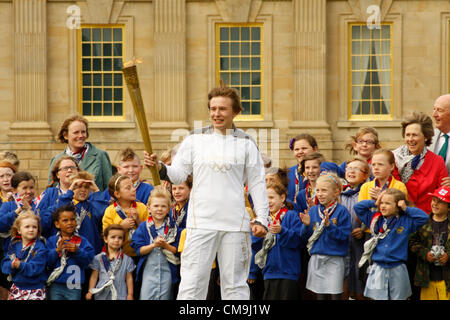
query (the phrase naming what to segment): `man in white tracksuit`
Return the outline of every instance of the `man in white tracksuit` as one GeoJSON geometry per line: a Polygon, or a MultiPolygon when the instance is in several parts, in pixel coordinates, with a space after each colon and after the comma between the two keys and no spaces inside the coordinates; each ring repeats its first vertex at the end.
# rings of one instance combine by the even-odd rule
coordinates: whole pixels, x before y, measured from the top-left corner
{"type": "Polygon", "coordinates": [[[252,138],[241,130],[234,128],[233,119],[242,109],[239,96],[236,90],[226,87],[213,88],[208,95],[208,105],[212,126],[195,131],[183,140],[170,166],[166,166],[157,160],[156,154],[151,155],[145,154],[145,164],[152,166],[159,162],[160,175],[162,179],[169,180],[174,184],[181,184],[189,174],[193,174],[193,187],[191,191],[188,210],[186,242],[181,257],[181,281],[177,299],[181,300],[206,299],[211,267],[217,255],[220,272],[221,294],[222,299],[249,299],[249,290],[247,282],[251,257],[251,243],[250,230],[256,237],[264,237],[267,231],[268,203],[263,162],[256,144],[252,138]],[[245,207],[244,183],[248,183],[248,191],[253,201],[256,218],[252,222],[245,207]]]}

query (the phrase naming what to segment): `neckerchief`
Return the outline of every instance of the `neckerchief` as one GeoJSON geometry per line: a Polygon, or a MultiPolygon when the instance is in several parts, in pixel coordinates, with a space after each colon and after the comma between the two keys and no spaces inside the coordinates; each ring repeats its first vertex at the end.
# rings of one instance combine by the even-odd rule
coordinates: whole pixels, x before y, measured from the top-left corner
{"type": "Polygon", "coordinates": [[[388,179],[383,186],[380,186],[379,181],[378,179],[375,179],[375,186],[377,187],[381,187],[382,191],[389,188],[389,184],[390,185],[393,178],[391,174],[388,179]]]}
{"type": "Polygon", "coordinates": [[[139,179],[133,184],[135,189],[137,190],[140,185],[143,181],[144,180],[139,179]]]}
{"type": "MultiPolygon", "coordinates": [[[[22,197],[17,193],[16,192],[13,196],[15,202],[17,206],[17,207],[22,209],[24,205],[22,197]]],[[[33,208],[34,205],[34,208],[38,205],[41,199],[41,197],[39,196],[29,201],[30,208],[33,208]]]]}
{"type": "Polygon", "coordinates": [[[82,161],[89,148],[89,145],[86,143],[84,147],[78,152],[75,153],[71,151],[71,149],[67,145],[65,152],[67,155],[71,156],[76,159],[78,163],[82,161]]]}
{"type": "MultiPolygon", "coordinates": [[[[17,258],[21,263],[23,262],[27,262],[35,247],[37,241],[34,239],[31,241],[24,247],[21,250],[16,256],[16,254],[13,248],[13,245],[19,241],[22,241],[22,237],[19,235],[12,239],[9,246],[9,252],[11,252],[8,256],[12,262],[17,258]]],[[[8,281],[12,281],[12,274],[9,274],[7,278],[8,281]]]]}
{"type": "MultiPolygon", "coordinates": [[[[128,218],[128,214],[126,212],[120,205],[117,201],[114,201],[114,207],[116,211],[122,220],[124,220],[128,218]]],[[[137,230],[135,228],[131,228],[128,232],[128,239],[131,241],[133,233],[137,230]]],[[[133,208],[137,208],[137,204],[135,200],[131,203],[131,207],[133,208]]]]}
{"type": "MultiPolygon", "coordinates": [[[[68,254],[67,254],[65,249],[64,249],[59,253],[60,261],[60,265],[59,267],[54,269],[48,278],[47,283],[48,286],[56,280],[62,273],[67,264],[68,254]]],[[[69,240],[67,241],[75,244],[80,247],[81,241],[81,237],[77,234],[73,234],[69,240]]],[[[57,245],[61,238],[60,232],[58,230],[56,244],[57,245]]]]}
{"type": "Polygon", "coordinates": [[[184,206],[180,208],[179,209],[178,204],[175,204],[172,208],[172,218],[176,223],[178,227],[179,227],[183,220],[187,212],[186,207],[187,209],[188,202],[186,202],[184,206]]]}
{"type": "MultiPolygon", "coordinates": [[[[275,246],[276,242],[276,234],[270,233],[272,232],[267,232],[263,240],[262,247],[255,255],[254,260],[256,265],[257,264],[262,270],[266,264],[267,256],[269,251],[275,246]]],[[[279,225],[280,224],[284,217],[287,211],[288,211],[286,207],[282,207],[278,212],[275,216],[275,217],[271,219],[273,223],[274,222],[278,221],[279,225]]],[[[269,226],[272,225],[270,221],[269,226]]]]}
{"type": "Polygon", "coordinates": [[[91,214],[84,208],[83,203],[82,203],[76,200],[74,200],[72,201],[75,207],[79,204],[80,204],[80,210],[79,214],[77,209],[76,212],[76,220],[77,224],[76,228],[75,233],[78,233],[81,226],[86,216],[88,216],[91,214]]]}
{"type": "Polygon", "coordinates": [[[94,295],[100,292],[109,287],[110,287],[112,297],[111,300],[117,300],[117,291],[114,285],[115,276],[118,271],[119,270],[123,260],[123,253],[121,248],[119,251],[117,257],[113,259],[113,263],[110,262],[107,251],[105,245],[102,250],[101,257],[103,264],[104,268],[109,276],[109,280],[100,288],[91,288],[89,291],[94,295]]]}
{"type": "Polygon", "coordinates": [[[318,200],[316,196],[316,190],[312,188],[309,181],[308,181],[305,189],[305,193],[307,205],[308,209],[310,207],[309,204],[310,201],[308,200],[312,200],[314,201],[314,205],[316,205],[318,204],[318,200]]]}
{"type": "Polygon", "coordinates": [[[297,165],[297,169],[295,171],[295,190],[294,199],[294,203],[296,203],[296,198],[300,189],[300,165],[297,165]]]}
{"type": "Polygon", "coordinates": [[[396,165],[398,169],[399,174],[401,178],[402,182],[406,184],[414,173],[414,171],[419,169],[423,163],[425,156],[427,152],[427,148],[425,146],[422,151],[420,155],[415,155],[411,154],[407,146],[403,145],[393,151],[395,158],[396,165]]]}
{"type": "MultiPolygon", "coordinates": [[[[168,244],[175,242],[177,233],[177,227],[176,223],[170,224],[170,218],[168,214],[164,220],[163,225],[165,226],[163,238],[165,239],[168,244]]],[[[146,223],[147,230],[149,234],[152,244],[154,241],[154,239],[158,237],[158,234],[152,217],[150,212],[150,215],[146,223]]],[[[180,264],[180,259],[167,249],[160,249],[170,263],[176,265],[180,264]]]]}
{"type": "Polygon", "coordinates": [[[331,217],[337,207],[337,201],[335,201],[332,203],[326,208],[321,204],[318,205],[318,212],[319,216],[321,219],[319,226],[315,228],[314,232],[308,240],[307,247],[309,253],[311,249],[314,244],[323,232],[325,228],[325,214],[322,213],[322,206],[324,209],[324,211],[327,210],[329,214],[327,216],[331,217]]]}
{"type": "Polygon", "coordinates": [[[396,216],[390,219],[379,219],[384,217],[382,215],[380,212],[376,212],[372,218],[370,225],[370,230],[372,237],[364,243],[364,251],[362,255],[358,265],[360,268],[364,265],[366,261],[370,260],[373,252],[377,245],[379,240],[384,239],[390,232],[392,228],[396,223],[398,219],[396,216]]]}
{"type": "Polygon", "coordinates": [[[356,188],[353,188],[349,185],[344,185],[343,188],[343,192],[340,194],[345,196],[347,197],[350,197],[354,195],[355,194],[359,193],[360,189],[362,185],[363,184],[359,184],[356,188]]]}

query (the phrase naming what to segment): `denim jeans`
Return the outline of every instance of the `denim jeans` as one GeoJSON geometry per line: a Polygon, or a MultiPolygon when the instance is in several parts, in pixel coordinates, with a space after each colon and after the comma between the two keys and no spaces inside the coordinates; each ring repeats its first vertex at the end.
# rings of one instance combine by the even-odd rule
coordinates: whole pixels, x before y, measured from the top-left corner
{"type": "Polygon", "coordinates": [[[80,300],[81,298],[81,289],[69,289],[65,283],[54,283],[50,286],[49,291],[49,300],[80,300]]]}

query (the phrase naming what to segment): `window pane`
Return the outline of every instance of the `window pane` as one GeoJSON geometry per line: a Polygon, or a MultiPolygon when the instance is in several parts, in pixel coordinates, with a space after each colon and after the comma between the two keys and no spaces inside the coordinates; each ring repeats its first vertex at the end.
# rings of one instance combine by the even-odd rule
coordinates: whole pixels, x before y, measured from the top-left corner
{"type": "Polygon", "coordinates": [[[231,43],[230,48],[230,55],[239,55],[239,43],[231,43]]]}
{"type": "Polygon", "coordinates": [[[122,107],[122,103],[114,103],[114,116],[121,116],[123,114],[122,107]]]}
{"type": "Polygon", "coordinates": [[[352,56],[352,70],[359,70],[361,69],[360,64],[360,57],[358,56],[352,56]]]}
{"type": "Polygon", "coordinates": [[[106,59],[103,59],[103,71],[111,71],[112,69],[112,59],[108,59],[110,58],[106,59]]]}
{"type": "Polygon", "coordinates": [[[83,103],[83,109],[82,114],[85,116],[90,116],[92,114],[91,111],[91,103],[83,103]]]}
{"type": "Polygon", "coordinates": [[[230,40],[239,40],[239,28],[237,27],[231,27],[230,30],[230,40]]]}
{"type": "Polygon", "coordinates": [[[242,102],[242,106],[244,110],[243,109],[242,114],[246,115],[250,114],[250,102],[242,102]]]}
{"type": "Polygon", "coordinates": [[[93,91],[93,100],[96,101],[101,101],[102,99],[102,89],[100,88],[94,88],[93,91]]]}
{"type": "Polygon", "coordinates": [[[123,79],[122,74],[114,74],[114,85],[117,86],[122,86],[123,84],[123,79]]]}
{"type": "Polygon", "coordinates": [[[257,115],[257,114],[261,114],[261,103],[259,102],[252,102],[251,113],[257,115]]]}
{"type": "Polygon", "coordinates": [[[241,73],[241,81],[242,85],[249,85],[250,83],[250,73],[249,73],[243,72],[245,73],[241,73]]]}
{"type": "Polygon", "coordinates": [[[372,99],[381,99],[380,88],[379,86],[373,86],[372,89],[372,99]]]}
{"type": "Polygon", "coordinates": [[[379,101],[374,101],[372,102],[373,108],[373,113],[376,114],[381,114],[381,102],[379,101]]]}
{"type": "Polygon", "coordinates": [[[352,72],[352,84],[359,84],[361,83],[361,79],[362,73],[360,72],[352,72]]]}
{"type": "Polygon", "coordinates": [[[358,101],[353,101],[352,104],[352,114],[360,114],[360,102],[358,101]]]}
{"type": "Polygon", "coordinates": [[[103,108],[103,115],[108,116],[112,116],[112,103],[104,103],[103,108]]]}
{"type": "Polygon", "coordinates": [[[250,28],[248,27],[242,27],[241,30],[241,40],[250,40],[250,28]]]}
{"type": "Polygon", "coordinates": [[[360,49],[361,43],[361,41],[352,41],[352,54],[359,54],[361,53],[360,49]]]}
{"type": "Polygon", "coordinates": [[[381,53],[384,54],[390,54],[390,41],[382,41],[381,44],[381,53]]]}
{"type": "Polygon", "coordinates": [[[260,100],[261,98],[260,91],[260,87],[253,87],[252,90],[252,100],[260,100]]]}
{"type": "Polygon", "coordinates": [[[89,88],[83,88],[83,100],[86,101],[90,101],[91,99],[91,89],[89,88]]]}
{"type": "Polygon", "coordinates": [[[375,72],[371,72],[371,83],[373,84],[377,84],[381,83],[379,81],[379,75],[377,74],[379,74],[376,70],[375,72]]]}
{"type": "Polygon", "coordinates": [[[382,59],[382,64],[381,69],[387,70],[385,69],[390,69],[391,65],[390,67],[390,56],[383,56],[381,57],[382,59]]]}
{"type": "Polygon", "coordinates": [[[381,95],[382,99],[387,100],[389,100],[391,98],[390,93],[390,86],[382,86],[380,87],[381,89],[381,95]]]}
{"type": "Polygon", "coordinates": [[[108,43],[109,44],[103,44],[103,56],[112,56],[112,45],[108,43]]]}
{"type": "Polygon", "coordinates": [[[363,101],[362,104],[362,113],[363,115],[367,115],[370,114],[370,102],[368,101],[363,101]]]}
{"type": "Polygon", "coordinates": [[[110,28],[103,28],[103,41],[112,41],[112,33],[110,28]]]}
{"type": "Polygon", "coordinates": [[[380,29],[378,29],[374,28],[373,30],[372,28],[372,39],[376,40],[380,39],[381,35],[380,29]]]}
{"type": "Polygon", "coordinates": [[[83,28],[82,31],[82,41],[91,41],[91,29],[89,28],[83,28]]]}
{"type": "Polygon", "coordinates": [[[84,74],[82,75],[83,81],[83,86],[91,86],[91,74],[84,74]]]}
{"type": "Polygon", "coordinates": [[[93,44],[92,46],[93,52],[93,56],[99,56],[103,55],[101,53],[101,44],[93,44]]]}
{"type": "Polygon", "coordinates": [[[93,71],[101,71],[101,59],[93,59],[93,71]]]}
{"type": "Polygon", "coordinates": [[[122,41],[122,29],[120,28],[114,28],[113,31],[113,40],[116,41],[122,41]]]}
{"type": "Polygon", "coordinates": [[[367,39],[367,40],[371,39],[370,36],[370,29],[366,26],[365,25],[361,27],[362,31],[362,39],[367,39]]]}
{"type": "Polygon", "coordinates": [[[106,88],[104,89],[103,90],[103,100],[106,101],[112,101],[112,89],[110,88],[106,88]]]}
{"type": "Polygon", "coordinates": [[[93,85],[96,86],[102,86],[102,75],[100,74],[93,74],[93,85]]]}
{"type": "Polygon", "coordinates": [[[389,101],[383,101],[382,106],[382,113],[385,114],[390,114],[390,108],[391,102],[389,101]]]}
{"type": "Polygon", "coordinates": [[[258,72],[253,72],[252,75],[252,83],[253,85],[257,85],[261,84],[260,77],[260,73],[258,72]]]}
{"type": "Polygon", "coordinates": [[[251,30],[251,39],[254,40],[261,40],[260,32],[260,28],[258,27],[252,27],[251,30]]]}
{"type": "Polygon", "coordinates": [[[103,74],[103,85],[106,86],[112,86],[112,74],[108,74],[110,73],[106,74],[103,74]]]}
{"type": "Polygon", "coordinates": [[[352,26],[352,39],[360,39],[361,35],[361,26],[352,26]]]}
{"type": "Polygon", "coordinates": [[[381,31],[381,35],[383,39],[389,39],[390,37],[390,25],[384,25],[380,26],[382,27],[381,31]]]}
{"type": "Polygon", "coordinates": [[[241,70],[249,70],[250,68],[250,58],[241,58],[241,70]]]}
{"type": "Polygon", "coordinates": [[[261,49],[260,47],[260,43],[258,42],[253,42],[252,45],[252,54],[255,55],[259,55],[261,54],[260,49],[261,49]]]}
{"type": "Polygon", "coordinates": [[[230,84],[230,80],[229,73],[223,73],[223,71],[220,75],[222,81],[223,80],[225,84],[229,85],[230,84]]]}
{"type": "Polygon", "coordinates": [[[83,44],[82,47],[82,55],[85,56],[91,56],[91,45],[89,44],[83,44]]]}
{"type": "Polygon", "coordinates": [[[359,86],[352,86],[352,100],[357,100],[361,99],[361,87],[359,86]]]}
{"type": "Polygon", "coordinates": [[[230,59],[231,65],[231,70],[239,70],[240,68],[239,58],[232,58],[230,59]]]}
{"type": "Polygon", "coordinates": [[[114,100],[119,101],[123,100],[122,99],[122,90],[121,88],[118,88],[114,89],[114,100]]]}
{"type": "Polygon", "coordinates": [[[250,87],[242,87],[241,94],[241,98],[244,100],[249,100],[250,98],[250,87]]]}
{"type": "Polygon", "coordinates": [[[113,59],[114,61],[114,71],[121,71],[122,67],[122,59],[113,59]]]}
{"type": "Polygon", "coordinates": [[[220,43],[220,55],[229,55],[229,44],[227,43],[222,43],[224,42],[220,43]]]}
{"type": "Polygon", "coordinates": [[[82,59],[82,70],[85,71],[91,71],[91,59],[87,58],[89,59],[82,59]]]}
{"type": "Polygon", "coordinates": [[[229,58],[220,58],[220,70],[229,70],[229,58]]]}
{"type": "Polygon", "coordinates": [[[114,56],[122,56],[122,44],[118,43],[120,44],[115,43],[114,46],[114,56]]]}
{"type": "Polygon", "coordinates": [[[101,29],[97,28],[93,28],[95,29],[92,29],[92,40],[95,41],[101,41],[101,29]]]}
{"type": "Polygon", "coordinates": [[[101,103],[93,103],[93,115],[96,116],[101,116],[102,114],[102,107],[101,103]]]}
{"type": "Polygon", "coordinates": [[[220,40],[224,41],[228,41],[229,39],[229,28],[227,27],[221,27],[220,30],[220,40]]]}
{"type": "Polygon", "coordinates": [[[240,74],[238,73],[231,73],[231,85],[240,85],[240,74]]]}
{"type": "Polygon", "coordinates": [[[248,42],[242,42],[241,45],[241,55],[249,55],[250,53],[250,43],[248,42]]]}
{"type": "Polygon", "coordinates": [[[260,68],[260,58],[252,58],[252,70],[259,70],[260,68]]]}

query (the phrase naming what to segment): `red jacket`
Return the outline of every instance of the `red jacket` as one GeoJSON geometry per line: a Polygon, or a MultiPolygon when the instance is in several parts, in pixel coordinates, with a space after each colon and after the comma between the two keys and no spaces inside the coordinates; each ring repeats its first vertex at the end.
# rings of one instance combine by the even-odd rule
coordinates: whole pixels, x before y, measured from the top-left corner
{"type": "MultiPolygon", "coordinates": [[[[447,170],[443,158],[430,151],[427,151],[422,166],[417,170],[415,170],[409,181],[405,184],[407,188],[409,200],[413,202],[416,207],[421,209],[429,214],[431,211],[431,202],[432,196],[428,195],[428,193],[433,193],[441,184],[443,178],[448,176],[447,170]]],[[[401,178],[396,167],[393,173],[395,178],[401,181],[401,178]]]]}

